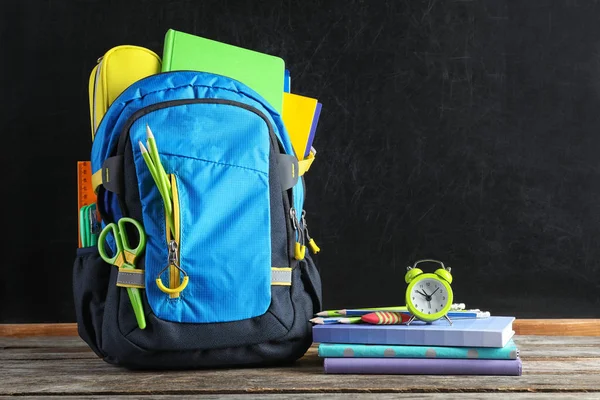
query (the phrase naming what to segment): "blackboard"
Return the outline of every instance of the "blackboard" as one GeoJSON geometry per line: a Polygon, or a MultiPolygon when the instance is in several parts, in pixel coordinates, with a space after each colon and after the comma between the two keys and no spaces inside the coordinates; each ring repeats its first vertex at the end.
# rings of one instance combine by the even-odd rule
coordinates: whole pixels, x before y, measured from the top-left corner
{"type": "Polygon", "coordinates": [[[452,268],[456,301],[500,315],[527,317],[600,317],[600,31],[600,7],[595,2],[559,1],[317,1],[258,2],[145,0],[13,1],[2,2],[0,39],[2,44],[0,128],[2,133],[2,273],[0,297],[0,322],[74,322],[71,275],[77,241],[76,161],[89,159],[90,137],[87,84],[90,71],[104,51],[119,44],[136,44],[162,54],[164,33],[171,28],[282,57],[291,73],[293,92],[320,99],[323,108],[315,142],[317,159],[306,177],[307,195],[305,207],[312,235],[323,250],[316,257],[322,276],[325,309],[403,304],[405,267],[422,258],[436,258],[452,268]]]}

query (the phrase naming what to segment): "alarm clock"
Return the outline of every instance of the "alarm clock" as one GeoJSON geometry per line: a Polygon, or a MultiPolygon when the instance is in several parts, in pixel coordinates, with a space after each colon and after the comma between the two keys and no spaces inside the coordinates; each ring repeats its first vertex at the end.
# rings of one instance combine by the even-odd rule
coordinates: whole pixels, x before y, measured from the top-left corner
{"type": "Polygon", "coordinates": [[[451,324],[453,323],[448,316],[448,312],[451,308],[453,301],[453,292],[450,285],[452,281],[451,269],[445,267],[441,261],[427,259],[416,261],[412,267],[407,267],[407,272],[405,276],[405,280],[408,285],[406,291],[406,306],[411,315],[407,325],[411,323],[415,318],[425,322],[430,323],[444,317],[451,324]],[[438,263],[442,267],[431,273],[425,273],[416,265],[427,262],[438,263]]]}

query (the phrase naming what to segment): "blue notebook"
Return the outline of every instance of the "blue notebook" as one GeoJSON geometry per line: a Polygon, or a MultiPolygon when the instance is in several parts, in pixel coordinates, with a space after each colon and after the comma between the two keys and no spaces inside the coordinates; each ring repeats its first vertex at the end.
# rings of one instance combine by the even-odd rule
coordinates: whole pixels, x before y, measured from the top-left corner
{"type": "Polygon", "coordinates": [[[406,345],[388,345],[327,343],[320,343],[318,347],[318,356],[322,358],[334,358],[342,357],[365,358],[432,358],[455,359],[495,359],[502,360],[517,359],[519,355],[519,349],[511,338],[505,347],[470,347],[448,346],[428,346],[406,345]]]}
{"type": "Polygon", "coordinates": [[[341,324],[319,325],[313,325],[313,341],[319,343],[347,343],[370,344],[405,345],[438,346],[480,347],[504,347],[513,336],[514,332],[511,326],[516,317],[500,316],[493,316],[488,318],[474,319],[456,319],[451,326],[445,319],[436,321],[431,324],[415,321],[408,325],[341,324]]]}

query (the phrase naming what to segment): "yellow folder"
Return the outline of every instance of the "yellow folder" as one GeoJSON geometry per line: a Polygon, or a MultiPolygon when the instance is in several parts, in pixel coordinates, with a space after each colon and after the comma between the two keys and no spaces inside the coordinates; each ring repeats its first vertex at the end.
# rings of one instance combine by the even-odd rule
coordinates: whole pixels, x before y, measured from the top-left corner
{"type": "Polygon", "coordinates": [[[303,159],[308,140],[310,135],[313,119],[317,105],[317,99],[286,92],[283,95],[283,107],[282,118],[289,135],[296,155],[299,160],[303,159]]]}

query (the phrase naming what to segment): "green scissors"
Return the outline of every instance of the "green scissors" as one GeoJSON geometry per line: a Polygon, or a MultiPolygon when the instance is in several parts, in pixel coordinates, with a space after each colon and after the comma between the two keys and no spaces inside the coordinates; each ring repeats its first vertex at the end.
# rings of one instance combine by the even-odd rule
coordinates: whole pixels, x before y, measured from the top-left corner
{"type": "MultiPolygon", "coordinates": [[[[102,259],[111,264],[116,266],[120,269],[136,269],[135,264],[137,257],[143,252],[146,242],[146,236],[143,228],[141,224],[133,218],[123,217],[116,223],[111,223],[107,224],[100,234],[98,240],[98,248],[102,259]],[[127,236],[126,223],[132,224],[138,230],[139,242],[136,248],[132,248],[127,236]],[[116,249],[114,256],[110,257],[105,251],[106,237],[110,232],[115,239],[116,249]]],[[[139,288],[133,287],[127,287],[127,292],[134,311],[137,322],[140,329],[145,329],[146,325],[141,296],[139,288]]]]}

